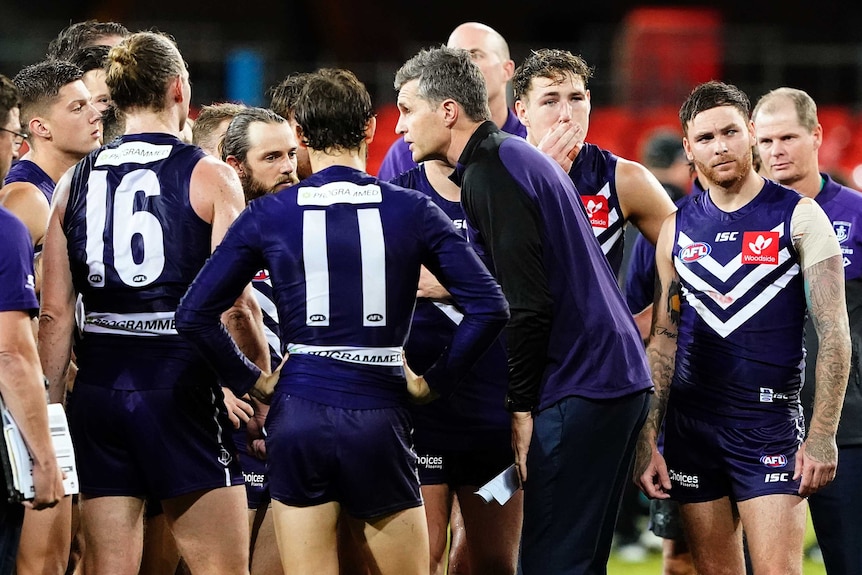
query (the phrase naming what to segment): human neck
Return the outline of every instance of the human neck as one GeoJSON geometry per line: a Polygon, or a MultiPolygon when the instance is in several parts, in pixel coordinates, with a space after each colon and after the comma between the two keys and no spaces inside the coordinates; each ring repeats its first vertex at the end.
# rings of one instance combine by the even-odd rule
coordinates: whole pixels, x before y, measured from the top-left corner
{"type": "Polygon", "coordinates": [[[309,159],[313,174],[333,166],[341,166],[353,168],[361,171],[365,171],[367,162],[367,145],[363,142],[358,149],[343,149],[331,150],[326,152],[318,150],[308,149],[309,159]]]}
{"type": "Polygon", "coordinates": [[[457,125],[452,128],[450,135],[450,142],[446,153],[446,157],[444,163],[453,168],[457,165],[460,158],[470,139],[482,122],[476,122],[465,118],[460,120],[457,125]]]}
{"type": "Polygon", "coordinates": [[[452,202],[460,202],[460,187],[449,179],[453,171],[452,167],[441,161],[437,160],[429,160],[424,163],[425,170],[430,184],[439,195],[445,199],[452,202]]]}
{"type": "Polygon", "coordinates": [[[778,182],[781,184],[791,188],[809,198],[815,198],[821,190],[823,182],[821,175],[818,170],[813,170],[797,181],[778,182]]]}
{"type": "Polygon", "coordinates": [[[740,209],[754,199],[763,187],[764,180],[752,168],[745,177],[727,188],[722,187],[712,182],[708,182],[708,193],[713,203],[720,209],[725,212],[733,212],[740,209]]]}
{"type": "Polygon", "coordinates": [[[83,155],[69,152],[65,152],[54,147],[52,142],[43,141],[33,147],[32,151],[26,158],[35,164],[49,176],[54,183],[58,182],[61,176],[85,156],[83,155]]]}
{"type": "Polygon", "coordinates": [[[501,95],[489,101],[489,106],[491,113],[491,119],[497,126],[497,127],[502,129],[508,118],[509,110],[505,96],[501,95]]]}
{"type": "Polygon", "coordinates": [[[180,137],[183,123],[181,119],[180,114],[172,109],[168,109],[157,111],[136,109],[126,112],[125,119],[125,134],[148,133],[167,133],[180,137]]]}

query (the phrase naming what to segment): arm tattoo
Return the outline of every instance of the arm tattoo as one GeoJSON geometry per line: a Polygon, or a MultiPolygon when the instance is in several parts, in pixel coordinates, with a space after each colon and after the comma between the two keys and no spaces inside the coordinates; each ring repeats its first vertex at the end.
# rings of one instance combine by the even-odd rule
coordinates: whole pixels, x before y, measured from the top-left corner
{"type": "Polygon", "coordinates": [[[681,285],[678,277],[673,277],[666,288],[660,286],[657,278],[656,312],[653,317],[653,343],[647,348],[647,357],[651,372],[655,391],[645,426],[652,432],[657,434],[665,414],[669,395],[671,382],[675,368],[675,362],[678,328],[680,321],[681,285]],[[667,319],[668,325],[658,325],[660,314],[663,320],[667,319]]]}
{"type": "Polygon", "coordinates": [[[837,429],[849,374],[851,350],[848,319],[845,300],[842,256],[834,256],[809,267],[805,272],[806,294],[808,298],[810,314],[820,342],[815,369],[815,397],[810,438],[820,434],[834,435],[837,429]]]}

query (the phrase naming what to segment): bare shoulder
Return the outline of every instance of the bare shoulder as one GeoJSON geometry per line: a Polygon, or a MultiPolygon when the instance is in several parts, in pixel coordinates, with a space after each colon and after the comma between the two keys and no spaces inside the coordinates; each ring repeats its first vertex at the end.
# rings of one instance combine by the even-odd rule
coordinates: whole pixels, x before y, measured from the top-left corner
{"type": "Polygon", "coordinates": [[[205,221],[212,223],[215,210],[220,206],[225,204],[237,207],[240,211],[245,202],[240,181],[235,171],[227,164],[211,156],[205,156],[198,161],[192,173],[190,185],[190,199],[193,207],[198,215],[205,221]]]}
{"type": "Polygon", "coordinates": [[[675,212],[676,208],[666,191],[658,180],[647,168],[636,162],[620,158],[617,163],[616,172],[616,187],[621,209],[625,218],[631,221],[652,244],[656,243],[661,223],[667,215],[675,212]]]}
{"type": "Polygon", "coordinates": [[[39,206],[44,206],[47,210],[48,204],[46,196],[35,185],[29,182],[14,182],[2,187],[2,191],[0,191],[0,205],[2,205],[11,211],[15,212],[17,207],[24,207],[28,209],[39,206]]]}

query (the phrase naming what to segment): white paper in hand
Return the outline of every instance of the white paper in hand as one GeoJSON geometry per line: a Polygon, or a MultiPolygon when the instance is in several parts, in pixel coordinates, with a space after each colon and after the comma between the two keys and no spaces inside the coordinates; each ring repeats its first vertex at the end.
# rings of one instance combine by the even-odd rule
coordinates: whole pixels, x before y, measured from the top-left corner
{"type": "Polygon", "coordinates": [[[492,499],[497,501],[500,505],[504,505],[520,487],[519,484],[516,466],[513,464],[499,474],[479,489],[476,494],[483,498],[486,503],[490,503],[492,499]]]}
{"type": "MultiPolygon", "coordinates": [[[[32,500],[35,496],[35,492],[32,474],[33,463],[17,424],[4,404],[0,400],[0,411],[2,415],[3,430],[12,467],[15,486],[25,500],[32,500]]],[[[65,474],[64,484],[65,494],[69,495],[78,493],[78,478],[73,448],[65,412],[61,404],[49,404],[47,408],[50,431],[58,465],[65,474]]]]}

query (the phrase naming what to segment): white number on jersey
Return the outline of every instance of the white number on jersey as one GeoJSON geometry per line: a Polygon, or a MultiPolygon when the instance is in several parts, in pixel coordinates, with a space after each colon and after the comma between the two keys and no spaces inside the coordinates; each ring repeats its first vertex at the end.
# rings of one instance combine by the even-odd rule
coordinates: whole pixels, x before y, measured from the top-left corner
{"type": "MultiPolygon", "coordinates": [[[[156,215],[144,210],[134,211],[134,200],[137,192],[142,192],[147,196],[157,196],[161,194],[160,184],[157,175],[152,170],[140,169],[128,173],[123,177],[114,193],[112,217],[113,227],[112,247],[113,253],[113,267],[124,284],[134,287],[141,287],[151,284],[161,275],[165,265],[163,229],[156,215]],[[136,235],[144,251],[140,262],[136,262],[131,251],[136,235]]],[[[107,205],[107,172],[95,170],[90,173],[88,181],[86,217],[87,229],[86,246],[87,262],[89,270],[88,281],[92,287],[105,287],[105,236],[108,232],[107,205]]]]}
{"type": "MultiPolygon", "coordinates": [[[[362,282],[363,327],[378,327],[386,325],[386,289],[385,248],[382,224],[378,208],[357,209],[359,233],[362,282]]],[[[329,327],[331,298],[327,244],[326,212],[322,210],[306,210],[303,215],[303,253],[306,289],[306,326],[329,327]]]]}

